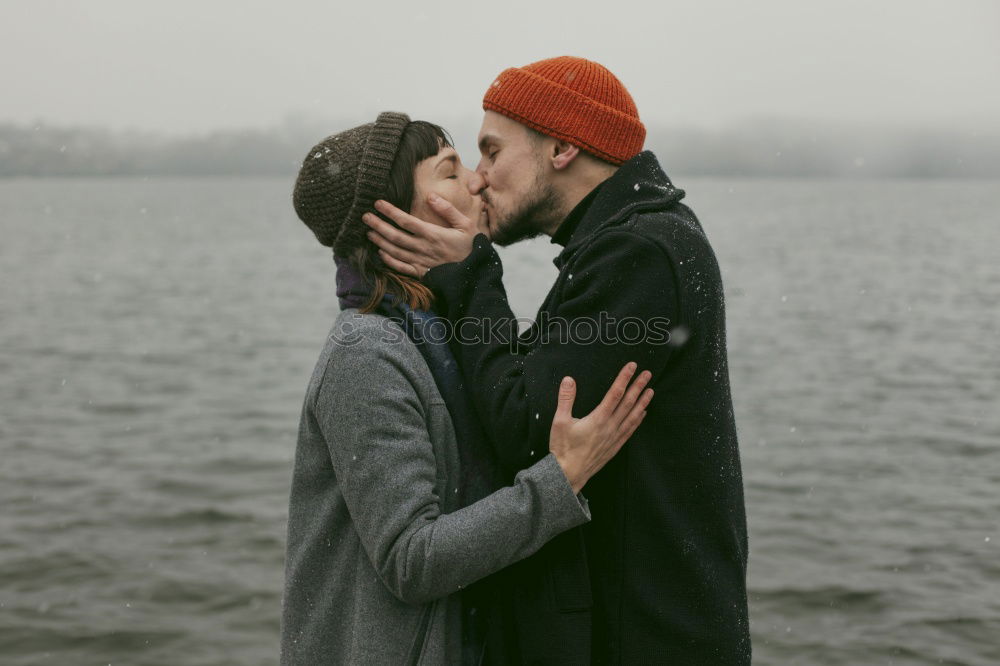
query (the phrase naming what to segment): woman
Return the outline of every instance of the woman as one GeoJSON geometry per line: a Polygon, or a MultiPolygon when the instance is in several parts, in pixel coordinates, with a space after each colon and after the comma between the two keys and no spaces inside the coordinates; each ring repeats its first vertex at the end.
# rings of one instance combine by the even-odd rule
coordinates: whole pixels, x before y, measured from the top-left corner
{"type": "Polygon", "coordinates": [[[301,418],[290,503],[282,634],[282,664],[423,664],[480,663],[490,608],[482,606],[483,588],[467,586],[538,550],[552,536],[590,520],[586,501],[577,494],[591,476],[614,455],[639,424],[651,396],[645,371],[629,387],[635,364],[625,367],[600,406],[582,420],[571,416],[575,389],[571,379],[564,379],[550,435],[550,454],[503,487],[487,440],[464,391],[461,375],[448,347],[445,323],[432,315],[433,294],[419,282],[389,270],[380,260],[360,218],[380,197],[425,219],[436,219],[425,202],[430,194],[442,196],[468,215],[483,212],[479,176],[463,167],[442,128],[395,113],[383,113],[373,122],[327,138],[311,150],[300,171],[293,196],[296,212],[323,245],[332,247],[337,265],[337,292],[342,308],[311,377],[301,418]]]}

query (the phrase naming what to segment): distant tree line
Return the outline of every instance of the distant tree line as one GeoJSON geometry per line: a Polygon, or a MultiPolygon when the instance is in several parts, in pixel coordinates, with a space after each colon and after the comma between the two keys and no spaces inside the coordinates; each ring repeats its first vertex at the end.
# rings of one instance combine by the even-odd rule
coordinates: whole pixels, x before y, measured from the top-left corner
{"type": "MultiPolygon", "coordinates": [[[[983,178],[1000,177],[1000,134],[957,129],[950,131],[885,130],[814,125],[803,122],[756,121],[718,131],[650,126],[647,143],[672,175],[781,177],[846,177],[983,178]]],[[[353,122],[328,124],[287,122],[278,127],[264,130],[222,130],[202,135],[177,137],[145,132],[119,132],[101,128],[0,124],[0,177],[129,176],[173,175],[178,176],[241,175],[253,176],[293,176],[311,146],[327,134],[350,126],[353,122]]],[[[460,151],[468,157],[474,156],[477,126],[467,121],[449,125],[460,151]]]]}
{"type": "Polygon", "coordinates": [[[72,128],[39,126],[27,127],[0,124],[0,177],[31,176],[41,177],[58,176],[193,175],[282,175],[295,172],[302,158],[303,149],[295,139],[276,131],[221,131],[202,136],[172,137],[140,132],[116,132],[98,128],[72,128]]]}
{"type": "Polygon", "coordinates": [[[986,133],[964,130],[888,130],[875,128],[819,125],[802,122],[758,121],[716,132],[688,129],[683,131],[655,128],[650,130],[646,145],[662,149],[661,162],[673,164],[679,173],[695,175],[782,177],[826,177],[985,178],[1000,177],[1000,132],[986,133]]]}

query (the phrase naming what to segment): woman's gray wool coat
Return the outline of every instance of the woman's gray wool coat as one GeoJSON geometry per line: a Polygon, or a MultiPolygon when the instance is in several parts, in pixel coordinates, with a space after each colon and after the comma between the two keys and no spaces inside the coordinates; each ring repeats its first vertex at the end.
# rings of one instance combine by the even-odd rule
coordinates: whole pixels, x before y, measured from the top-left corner
{"type": "Polygon", "coordinates": [[[291,487],[281,638],[281,664],[455,664],[461,661],[461,588],[537,551],[551,537],[591,519],[586,500],[575,494],[552,454],[518,474],[514,483],[461,510],[457,507],[458,445],[447,408],[422,355],[396,324],[383,316],[347,309],[339,315],[312,374],[302,411],[291,487]]]}

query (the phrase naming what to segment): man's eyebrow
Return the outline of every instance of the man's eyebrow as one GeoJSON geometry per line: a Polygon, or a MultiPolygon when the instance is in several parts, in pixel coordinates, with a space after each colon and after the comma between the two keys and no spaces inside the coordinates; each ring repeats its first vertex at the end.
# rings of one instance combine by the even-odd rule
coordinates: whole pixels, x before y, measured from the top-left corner
{"type": "Polygon", "coordinates": [[[489,144],[496,143],[496,137],[491,134],[486,134],[479,139],[478,145],[481,152],[484,152],[489,144]]]}

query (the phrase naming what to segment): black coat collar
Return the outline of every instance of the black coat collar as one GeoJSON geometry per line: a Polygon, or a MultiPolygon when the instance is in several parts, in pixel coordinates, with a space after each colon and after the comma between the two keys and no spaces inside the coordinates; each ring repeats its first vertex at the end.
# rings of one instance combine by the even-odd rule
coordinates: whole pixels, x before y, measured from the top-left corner
{"type": "Polygon", "coordinates": [[[615,174],[602,183],[596,197],[573,231],[563,250],[554,260],[555,265],[561,269],[581,245],[600,229],[621,222],[635,212],[662,209],[684,198],[684,191],[674,187],[669,178],[662,169],[652,152],[644,151],[620,166],[615,174]]]}

